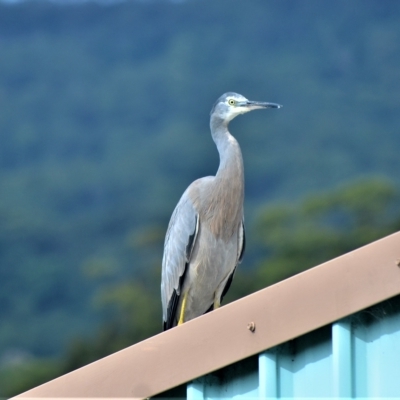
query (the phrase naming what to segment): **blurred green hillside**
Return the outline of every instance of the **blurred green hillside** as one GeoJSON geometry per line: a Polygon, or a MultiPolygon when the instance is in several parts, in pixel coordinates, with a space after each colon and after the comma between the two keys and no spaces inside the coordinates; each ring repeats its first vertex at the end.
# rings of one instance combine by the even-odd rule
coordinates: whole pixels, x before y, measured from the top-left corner
{"type": "MultiPolygon", "coordinates": [[[[281,203],[268,205],[260,210],[258,221],[254,229],[258,239],[264,250],[259,262],[251,269],[239,269],[235,279],[236,283],[228,294],[226,301],[232,301],[278,281],[385,236],[400,229],[400,191],[389,182],[381,178],[355,182],[339,189],[307,197],[299,204],[281,203]]],[[[159,323],[160,317],[158,295],[158,278],[155,273],[158,268],[148,270],[140,279],[135,278],[104,287],[98,294],[97,300],[103,309],[108,311],[108,319],[99,330],[87,337],[77,337],[67,346],[62,357],[21,359],[0,367],[0,395],[7,397],[15,395],[112,353],[155,334],[160,331],[159,323]]],[[[143,246],[149,250],[157,246],[157,240],[143,241],[143,246]]]]}
{"type": "MultiPolygon", "coordinates": [[[[209,134],[208,117],[212,104],[225,91],[236,91],[252,99],[283,103],[284,109],[251,113],[232,122],[231,130],[242,146],[246,171],[246,212],[248,247],[241,270],[232,286],[229,301],[398,229],[400,217],[398,198],[400,133],[400,3],[395,1],[363,0],[324,2],[318,0],[266,2],[261,0],[193,0],[184,2],[130,1],[107,6],[92,2],[62,6],[44,1],[29,1],[13,5],[0,3],[0,383],[9,381],[14,368],[28,368],[26,386],[74,368],[159,331],[161,324],[159,290],[163,235],[174,206],[189,183],[200,176],[215,174],[219,157],[209,134]]],[[[4,396],[22,390],[20,386],[0,394],[4,396]]]]}

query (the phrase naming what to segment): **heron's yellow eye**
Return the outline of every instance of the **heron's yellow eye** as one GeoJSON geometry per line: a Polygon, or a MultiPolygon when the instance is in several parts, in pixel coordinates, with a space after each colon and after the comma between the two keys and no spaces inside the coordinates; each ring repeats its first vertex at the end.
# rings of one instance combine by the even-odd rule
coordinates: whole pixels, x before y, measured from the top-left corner
{"type": "Polygon", "coordinates": [[[236,105],[236,101],[233,99],[229,99],[228,102],[228,104],[232,106],[236,105]]]}

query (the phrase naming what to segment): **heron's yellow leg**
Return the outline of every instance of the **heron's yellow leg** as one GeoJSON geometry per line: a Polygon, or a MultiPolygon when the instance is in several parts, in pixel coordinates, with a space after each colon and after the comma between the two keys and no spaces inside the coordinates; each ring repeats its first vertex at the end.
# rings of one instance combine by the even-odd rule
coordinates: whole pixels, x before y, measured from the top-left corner
{"type": "Polygon", "coordinates": [[[180,325],[184,323],[184,318],[186,303],[187,298],[188,294],[188,292],[186,292],[183,297],[180,313],[179,322],[178,320],[178,325],[180,325]]]}
{"type": "Polygon", "coordinates": [[[220,307],[220,299],[217,299],[217,297],[214,301],[214,310],[220,307]]]}

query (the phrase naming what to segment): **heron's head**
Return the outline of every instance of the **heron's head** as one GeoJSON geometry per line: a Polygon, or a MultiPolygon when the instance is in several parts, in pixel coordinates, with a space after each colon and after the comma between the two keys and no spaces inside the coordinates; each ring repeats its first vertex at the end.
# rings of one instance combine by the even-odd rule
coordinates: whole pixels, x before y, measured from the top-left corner
{"type": "Polygon", "coordinates": [[[249,100],[243,96],[239,94],[230,92],[224,94],[217,100],[212,109],[210,113],[211,117],[216,117],[228,123],[230,121],[238,115],[246,113],[250,111],[258,109],[275,108],[281,108],[282,106],[278,104],[274,103],[253,101],[249,100]]]}

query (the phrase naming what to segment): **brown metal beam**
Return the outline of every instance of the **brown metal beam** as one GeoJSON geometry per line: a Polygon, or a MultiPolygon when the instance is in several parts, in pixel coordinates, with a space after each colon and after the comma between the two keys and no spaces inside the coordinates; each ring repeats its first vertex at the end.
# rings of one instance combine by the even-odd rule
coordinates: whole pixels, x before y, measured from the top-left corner
{"type": "Polygon", "coordinates": [[[149,397],[282,343],[392,297],[400,293],[400,232],[385,238],[290,278],[175,328],[146,340],[22,394],[18,398],[139,398],[149,397]],[[254,332],[247,326],[252,323],[255,328],[254,332]]]}

